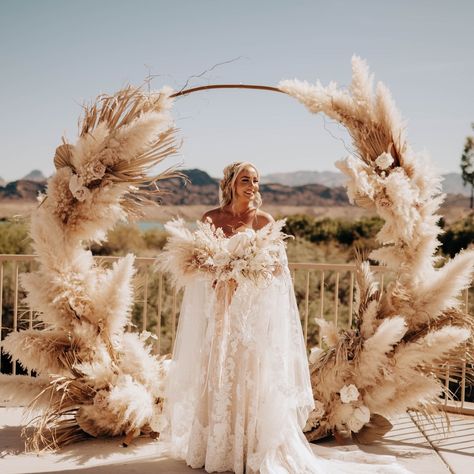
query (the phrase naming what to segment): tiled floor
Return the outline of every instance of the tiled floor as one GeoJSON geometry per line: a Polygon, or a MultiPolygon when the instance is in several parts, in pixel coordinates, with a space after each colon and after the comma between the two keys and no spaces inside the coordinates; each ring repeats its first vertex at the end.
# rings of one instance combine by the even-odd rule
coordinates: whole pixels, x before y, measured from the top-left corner
{"type": "MultiPolygon", "coordinates": [[[[130,473],[150,474],[163,473],[167,474],[202,473],[206,471],[189,469],[183,462],[175,461],[164,456],[162,444],[148,439],[138,439],[128,448],[120,448],[120,440],[115,439],[101,440],[92,440],[67,447],[56,453],[46,453],[41,455],[25,454],[20,437],[21,427],[21,410],[17,408],[0,408],[0,474],[50,472],[119,474],[130,473]]],[[[396,456],[399,463],[415,474],[443,474],[447,473],[464,474],[474,473],[474,417],[451,415],[451,432],[444,435],[442,430],[436,430],[434,426],[424,420],[419,420],[412,414],[408,414],[394,421],[394,428],[382,441],[369,446],[347,445],[338,449],[396,456]]],[[[315,445],[312,450],[325,457],[330,457],[335,445],[333,441],[315,445]]],[[[439,416],[435,420],[441,429],[443,417],[439,416]]]]}

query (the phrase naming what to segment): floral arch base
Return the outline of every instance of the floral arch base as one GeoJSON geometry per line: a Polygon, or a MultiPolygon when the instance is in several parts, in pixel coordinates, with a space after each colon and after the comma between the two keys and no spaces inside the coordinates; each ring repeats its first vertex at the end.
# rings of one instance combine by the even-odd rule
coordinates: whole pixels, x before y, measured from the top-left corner
{"type": "MultiPolygon", "coordinates": [[[[126,332],[133,298],[134,256],[123,257],[108,270],[95,262],[85,243],[102,241],[117,221],[138,216],[152,194],[160,193],[156,182],[179,174],[174,168],[153,176],[149,171],[177,150],[171,112],[174,98],[196,90],[175,92],[167,88],[151,94],[129,87],[111,96],[101,96],[85,110],[76,144],[62,143],[55,155],[56,174],[49,179],[47,192],[31,220],[31,232],[40,269],[21,278],[29,306],[38,312],[37,321],[44,327],[11,333],[3,343],[3,349],[38,377],[1,375],[1,394],[40,412],[33,421],[34,433],[26,439],[32,449],[53,448],[91,436],[137,435],[144,432],[155,437],[162,427],[163,382],[166,376],[166,360],[153,355],[146,341],[149,335],[126,332]]],[[[353,142],[354,155],[336,164],[346,177],[350,202],[375,211],[386,221],[377,238],[381,246],[369,256],[395,272],[395,280],[382,293],[366,262],[358,262],[354,326],[343,331],[324,321],[319,321],[325,346],[313,352],[309,366],[316,405],[305,430],[310,441],[338,431],[353,435],[359,442],[369,442],[391,428],[387,418],[413,408],[425,414],[435,412],[443,386],[433,373],[433,364],[464,360],[471,365],[473,320],[461,309],[460,292],[469,285],[474,262],[474,253],[465,251],[438,268],[434,254],[438,246],[437,210],[443,199],[439,176],[434,174],[427,158],[413,151],[406,142],[404,126],[387,88],[379,82],[375,90],[366,63],[356,56],[352,60],[352,83],[347,91],[332,83],[325,87],[295,80],[281,82],[278,87],[247,86],[287,93],[305,105],[313,113],[323,113],[347,127],[353,142]]],[[[229,86],[206,86],[200,89],[229,86]]]]}

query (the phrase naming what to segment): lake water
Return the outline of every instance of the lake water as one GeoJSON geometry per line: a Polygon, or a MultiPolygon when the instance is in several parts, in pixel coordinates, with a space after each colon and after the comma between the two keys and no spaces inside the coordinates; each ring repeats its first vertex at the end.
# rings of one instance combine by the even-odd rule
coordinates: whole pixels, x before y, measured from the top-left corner
{"type": "MultiPolygon", "coordinates": [[[[137,224],[139,228],[141,231],[145,231],[153,229],[164,231],[164,226],[162,223],[155,221],[139,221],[137,224]]],[[[189,229],[194,229],[196,228],[196,224],[193,220],[192,222],[186,222],[186,227],[191,228],[189,229]]]]}
{"type": "Polygon", "coordinates": [[[137,224],[140,230],[143,231],[149,230],[151,229],[164,230],[164,226],[162,223],[154,221],[141,221],[137,223],[137,224]]]}

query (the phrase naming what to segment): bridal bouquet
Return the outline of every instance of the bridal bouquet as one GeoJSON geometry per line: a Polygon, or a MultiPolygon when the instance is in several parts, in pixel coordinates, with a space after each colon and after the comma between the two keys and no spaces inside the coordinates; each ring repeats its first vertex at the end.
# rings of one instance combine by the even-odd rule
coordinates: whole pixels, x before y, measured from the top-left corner
{"type": "Polygon", "coordinates": [[[168,241],[157,261],[159,270],[170,273],[174,285],[179,288],[183,286],[191,279],[201,275],[209,275],[216,282],[223,282],[233,280],[238,283],[249,280],[257,284],[265,285],[280,268],[280,263],[282,244],[286,236],[281,230],[285,223],[284,219],[268,224],[259,230],[247,229],[234,235],[229,238],[224,235],[222,229],[214,227],[211,222],[197,222],[197,229],[193,232],[187,228],[183,220],[179,219],[168,222],[165,227],[169,235],[168,241]]]}

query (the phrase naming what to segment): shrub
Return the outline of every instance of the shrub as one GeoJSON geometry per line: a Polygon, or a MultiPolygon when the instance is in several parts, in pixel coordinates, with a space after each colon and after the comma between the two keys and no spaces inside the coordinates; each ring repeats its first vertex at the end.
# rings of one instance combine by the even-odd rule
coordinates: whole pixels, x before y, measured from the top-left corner
{"type": "Polygon", "coordinates": [[[474,241],[474,217],[472,214],[467,217],[456,222],[445,228],[445,232],[440,237],[441,246],[443,253],[452,257],[461,250],[469,247],[474,241]]]}
{"type": "Polygon", "coordinates": [[[0,224],[0,254],[28,254],[32,252],[32,242],[28,230],[28,226],[25,222],[7,221],[2,221],[0,224]]]}

